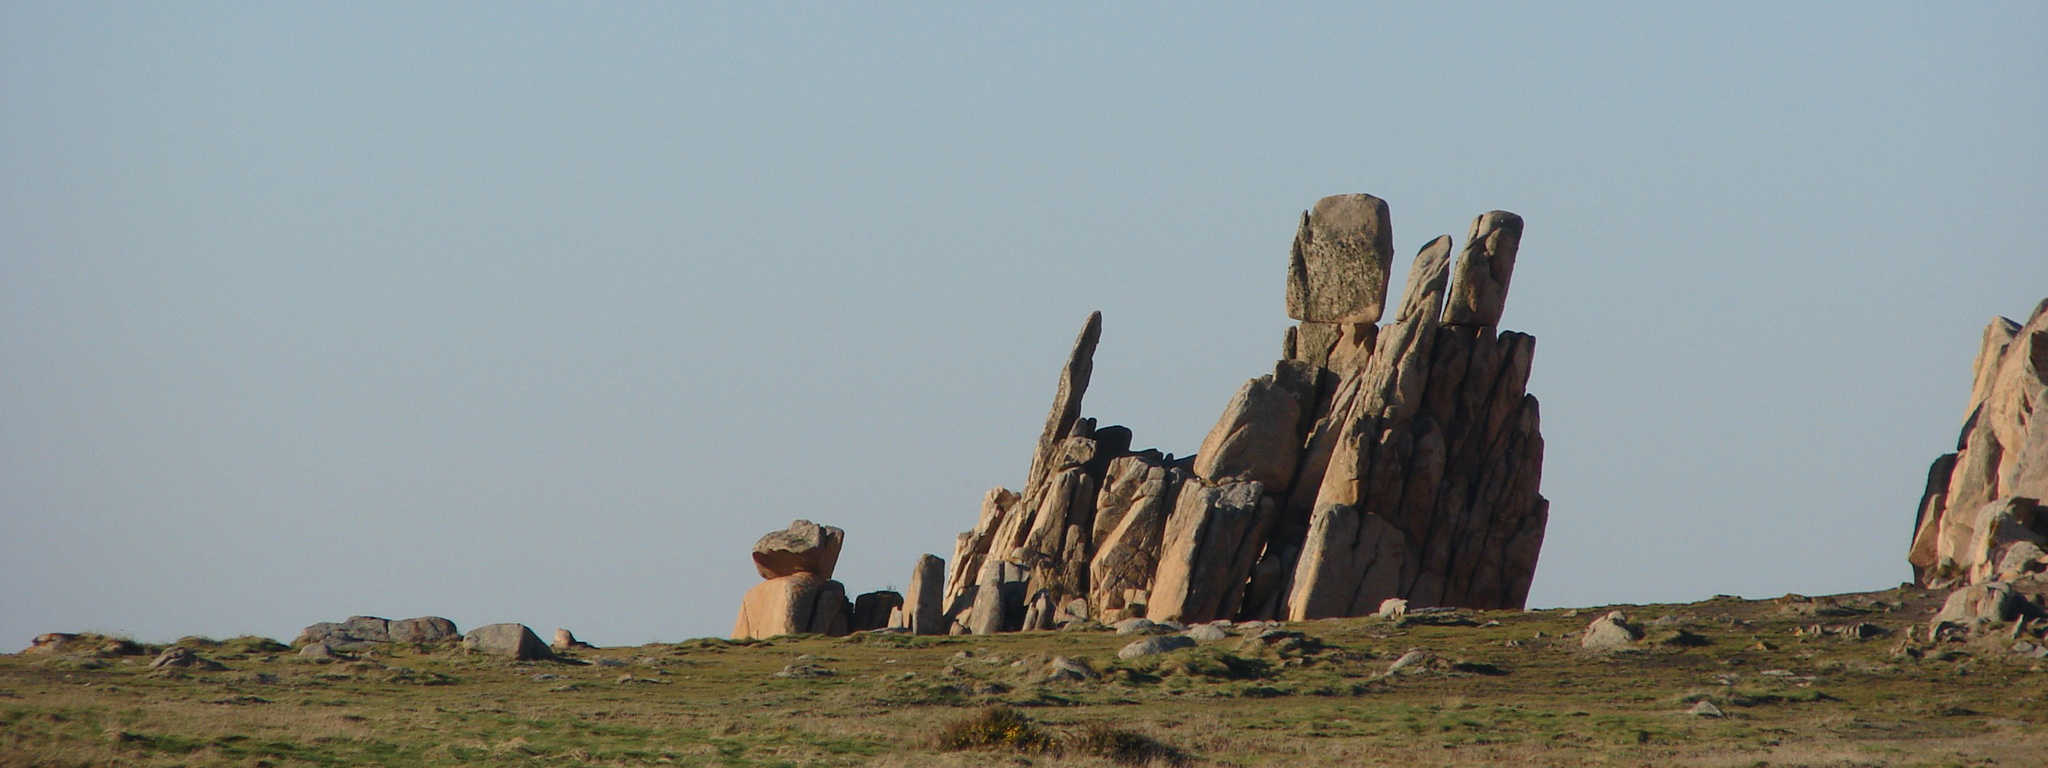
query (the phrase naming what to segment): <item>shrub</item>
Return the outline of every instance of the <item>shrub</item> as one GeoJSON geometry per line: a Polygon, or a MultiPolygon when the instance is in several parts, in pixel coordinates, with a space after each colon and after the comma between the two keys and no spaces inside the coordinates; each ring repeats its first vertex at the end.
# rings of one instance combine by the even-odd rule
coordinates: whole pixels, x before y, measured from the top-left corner
{"type": "Polygon", "coordinates": [[[938,747],[943,750],[996,749],[1027,753],[1044,753],[1052,750],[1058,745],[1053,735],[1021,713],[1008,707],[998,706],[986,709],[970,717],[952,722],[941,728],[936,737],[938,747]]]}

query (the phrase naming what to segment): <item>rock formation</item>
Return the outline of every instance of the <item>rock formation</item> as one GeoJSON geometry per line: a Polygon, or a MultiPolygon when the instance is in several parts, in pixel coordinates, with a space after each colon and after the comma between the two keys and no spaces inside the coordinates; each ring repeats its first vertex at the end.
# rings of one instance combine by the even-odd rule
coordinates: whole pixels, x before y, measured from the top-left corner
{"type": "Polygon", "coordinates": [[[2042,301],[2024,325],[1999,316],[1986,329],[1974,367],[1972,394],[1955,453],[1940,456],[1931,466],[1908,556],[1919,585],[1938,587],[2011,580],[2025,574],[2048,569],[2048,511],[2041,510],[2041,500],[2048,497],[2048,419],[2033,419],[2048,404],[2048,300],[2042,301]]]}
{"type": "Polygon", "coordinates": [[[837,636],[849,634],[853,610],[842,584],[830,579],[844,539],[843,530],[796,519],[787,529],[764,535],[753,548],[753,558],[763,581],[745,594],[732,635],[735,639],[762,638],[785,634],[814,633],[837,636]]]}
{"type": "Polygon", "coordinates": [[[370,616],[354,616],[342,622],[321,622],[306,626],[292,644],[295,648],[318,644],[325,645],[334,650],[360,650],[373,644],[394,643],[441,643],[457,639],[460,635],[455,624],[448,619],[432,616],[398,620],[391,620],[370,616]]]}
{"type": "Polygon", "coordinates": [[[1499,210],[1478,216],[1455,263],[1449,236],[1431,241],[1417,256],[1393,323],[1381,328],[1393,250],[1388,206],[1369,194],[1325,197],[1303,216],[1287,263],[1287,313],[1294,319],[1273,372],[1248,382],[1235,394],[1194,458],[1132,448],[1131,430],[1081,416],[1103,318],[1091,314],[1069,353],[1021,492],[998,488],[987,493],[975,528],[959,536],[939,604],[947,633],[1044,629],[1088,616],[1105,623],[1141,616],[1180,622],[1369,615],[1393,597],[1421,606],[1521,607],[1526,599],[1548,514],[1539,490],[1543,443],[1536,400],[1524,392],[1533,354],[1533,337],[1497,330],[1518,252],[1523,220],[1499,210]]]}

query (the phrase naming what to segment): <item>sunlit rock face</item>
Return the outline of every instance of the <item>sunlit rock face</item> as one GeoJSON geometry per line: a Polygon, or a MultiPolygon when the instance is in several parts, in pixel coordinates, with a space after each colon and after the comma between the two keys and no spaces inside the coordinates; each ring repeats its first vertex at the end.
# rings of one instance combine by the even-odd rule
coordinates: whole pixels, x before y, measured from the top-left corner
{"type": "Polygon", "coordinates": [[[1416,607],[1521,608],[1533,577],[1547,517],[1547,503],[1539,493],[1543,447],[1537,401],[1525,392],[1535,339],[1498,329],[1524,228],[1520,216],[1497,210],[1476,217],[1461,251],[1448,235],[1435,239],[1416,256],[1392,322],[1380,326],[1392,264],[1392,227],[1386,202],[1361,194],[1327,197],[1303,214],[1286,266],[1286,312],[1299,323],[1288,329],[1273,372],[1247,382],[1231,399],[1195,457],[1132,448],[1132,432],[1081,415],[1103,322],[1099,311],[1087,319],[1058,378],[1056,394],[1022,490],[993,489],[973,530],[959,535],[940,604],[948,633],[1044,629],[1069,621],[1115,622],[1136,616],[1191,624],[1221,619],[1299,619],[1373,614],[1387,599],[1405,599],[1416,607]]]}

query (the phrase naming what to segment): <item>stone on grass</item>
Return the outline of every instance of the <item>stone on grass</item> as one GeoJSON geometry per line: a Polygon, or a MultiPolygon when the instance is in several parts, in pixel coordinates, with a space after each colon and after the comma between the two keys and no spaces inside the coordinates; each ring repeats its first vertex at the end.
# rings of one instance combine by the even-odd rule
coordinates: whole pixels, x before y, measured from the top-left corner
{"type": "Polygon", "coordinates": [[[387,634],[390,641],[396,643],[439,643],[458,639],[460,635],[455,624],[446,618],[430,616],[391,621],[387,625],[387,634]]]}
{"type": "Polygon", "coordinates": [[[162,669],[171,668],[201,670],[223,670],[225,666],[215,661],[199,656],[191,649],[181,646],[173,646],[160,654],[148,665],[150,669],[162,669]]]}
{"type": "Polygon", "coordinates": [[[1226,630],[1214,623],[1205,623],[1190,628],[1181,634],[1200,643],[1212,642],[1224,639],[1231,636],[1226,630]]]}
{"type": "Polygon", "coordinates": [[[464,635],[462,645],[466,651],[497,656],[514,660],[540,660],[553,658],[552,650],[529,628],[520,623],[499,623],[476,628],[464,635]]]}
{"type": "Polygon", "coordinates": [[[1161,635],[1147,638],[1128,644],[1118,652],[1118,658],[1127,660],[1164,653],[1184,648],[1193,647],[1197,644],[1195,640],[1181,635],[1161,635]]]}
{"type": "Polygon", "coordinates": [[[1148,635],[1163,634],[1173,631],[1144,617],[1134,617],[1119,621],[1112,625],[1118,635],[1148,635]]]}
{"type": "Polygon", "coordinates": [[[1686,714],[1699,717],[1712,718],[1721,718],[1726,715],[1721,709],[1709,701],[1702,699],[1689,709],[1686,714]]]}
{"type": "Polygon", "coordinates": [[[1399,620],[1406,614],[1408,601],[1401,598],[1387,598],[1381,602],[1376,614],[1378,618],[1389,620],[1399,620]]]}
{"type": "Polygon", "coordinates": [[[1581,647],[1587,650],[1601,651],[1620,650],[1633,648],[1636,641],[1643,637],[1643,631],[1638,627],[1628,622],[1628,618],[1623,611],[1616,610],[1598,618],[1589,624],[1581,641],[1581,647]]]}

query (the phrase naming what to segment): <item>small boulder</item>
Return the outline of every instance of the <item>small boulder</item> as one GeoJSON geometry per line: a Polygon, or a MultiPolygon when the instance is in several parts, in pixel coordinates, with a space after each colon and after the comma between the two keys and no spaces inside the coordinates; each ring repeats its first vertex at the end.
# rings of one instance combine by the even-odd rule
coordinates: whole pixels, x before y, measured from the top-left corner
{"type": "Polygon", "coordinates": [[[1134,617],[1119,621],[1112,625],[1118,635],[1152,635],[1165,634],[1173,631],[1166,627],[1143,617],[1134,617]]]}
{"type": "Polygon", "coordinates": [[[553,643],[549,644],[552,651],[563,652],[579,649],[589,649],[595,647],[577,639],[571,630],[564,628],[555,628],[553,643]]]}
{"type": "Polygon", "coordinates": [[[787,679],[814,679],[833,676],[837,672],[824,667],[806,663],[790,664],[780,671],[772,675],[772,677],[787,679]]]}
{"type": "Polygon", "coordinates": [[[462,644],[465,650],[493,655],[515,660],[540,660],[553,658],[553,652],[530,628],[518,623],[498,623],[477,628],[464,635],[462,644]]]}
{"type": "Polygon", "coordinates": [[[1616,610],[1596,619],[1588,625],[1581,642],[1582,649],[1596,651],[1623,650],[1633,648],[1636,641],[1643,637],[1642,629],[1630,623],[1624,611],[1616,610]]]}
{"type": "Polygon", "coordinates": [[[1973,631],[1988,625],[2011,621],[2020,615],[2023,601],[2006,582],[1987,582],[1955,589],[1948,597],[1942,608],[1930,622],[1930,637],[1938,634],[1943,627],[1957,627],[1967,631],[1973,631]]]}
{"type": "Polygon", "coordinates": [[[1184,648],[1194,647],[1197,643],[1193,639],[1180,635],[1160,635],[1147,638],[1128,644],[1118,652],[1118,658],[1127,660],[1164,653],[1184,648]]]}
{"type": "Polygon", "coordinates": [[[1692,716],[1707,718],[1720,718],[1725,717],[1725,712],[1708,700],[1701,699],[1685,713],[1692,716]]]}
{"type": "Polygon", "coordinates": [[[1416,649],[1407,652],[1390,664],[1385,673],[1389,675],[1402,674],[1416,674],[1430,670],[1429,662],[1433,660],[1434,656],[1426,651],[1416,649]]]}
{"type": "Polygon", "coordinates": [[[387,625],[387,634],[390,642],[432,644],[453,641],[461,636],[455,624],[446,618],[430,616],[391,621],[387,625]]]}
{"type": "Polygon", "coordinates": [[[67,633],[47,633],[36,636],[32,641],[32,645],[20,652],[24,655],[41,654],[56,654],[64,651],[66,646],[77,639],[78,635],[67,633]]]}
{"type": "Polygon", "coordinates": [[[298,656],[304,659],[320,662],[330,662],[342,658],[332,647],[325,642],[315,642],[303,646],[298,653],[298,656]]]}
{"type": "Polygon", "coordinates": [[[160,654],[148,665],[150,669],[161,669],[172,668],[214,671],[225,669],[225,666],[215,661],[199,656],[191,649],[181,646],[173,646],[160,654]]]}
{"type": "Polygon", "coordinates": [[[1186,630],[1182,635],[1199,643],[1214,642],[1229,637],[1230,633],[1223,628],[1214,623],[1205,623],[1197,625],[1186,630]]]}

